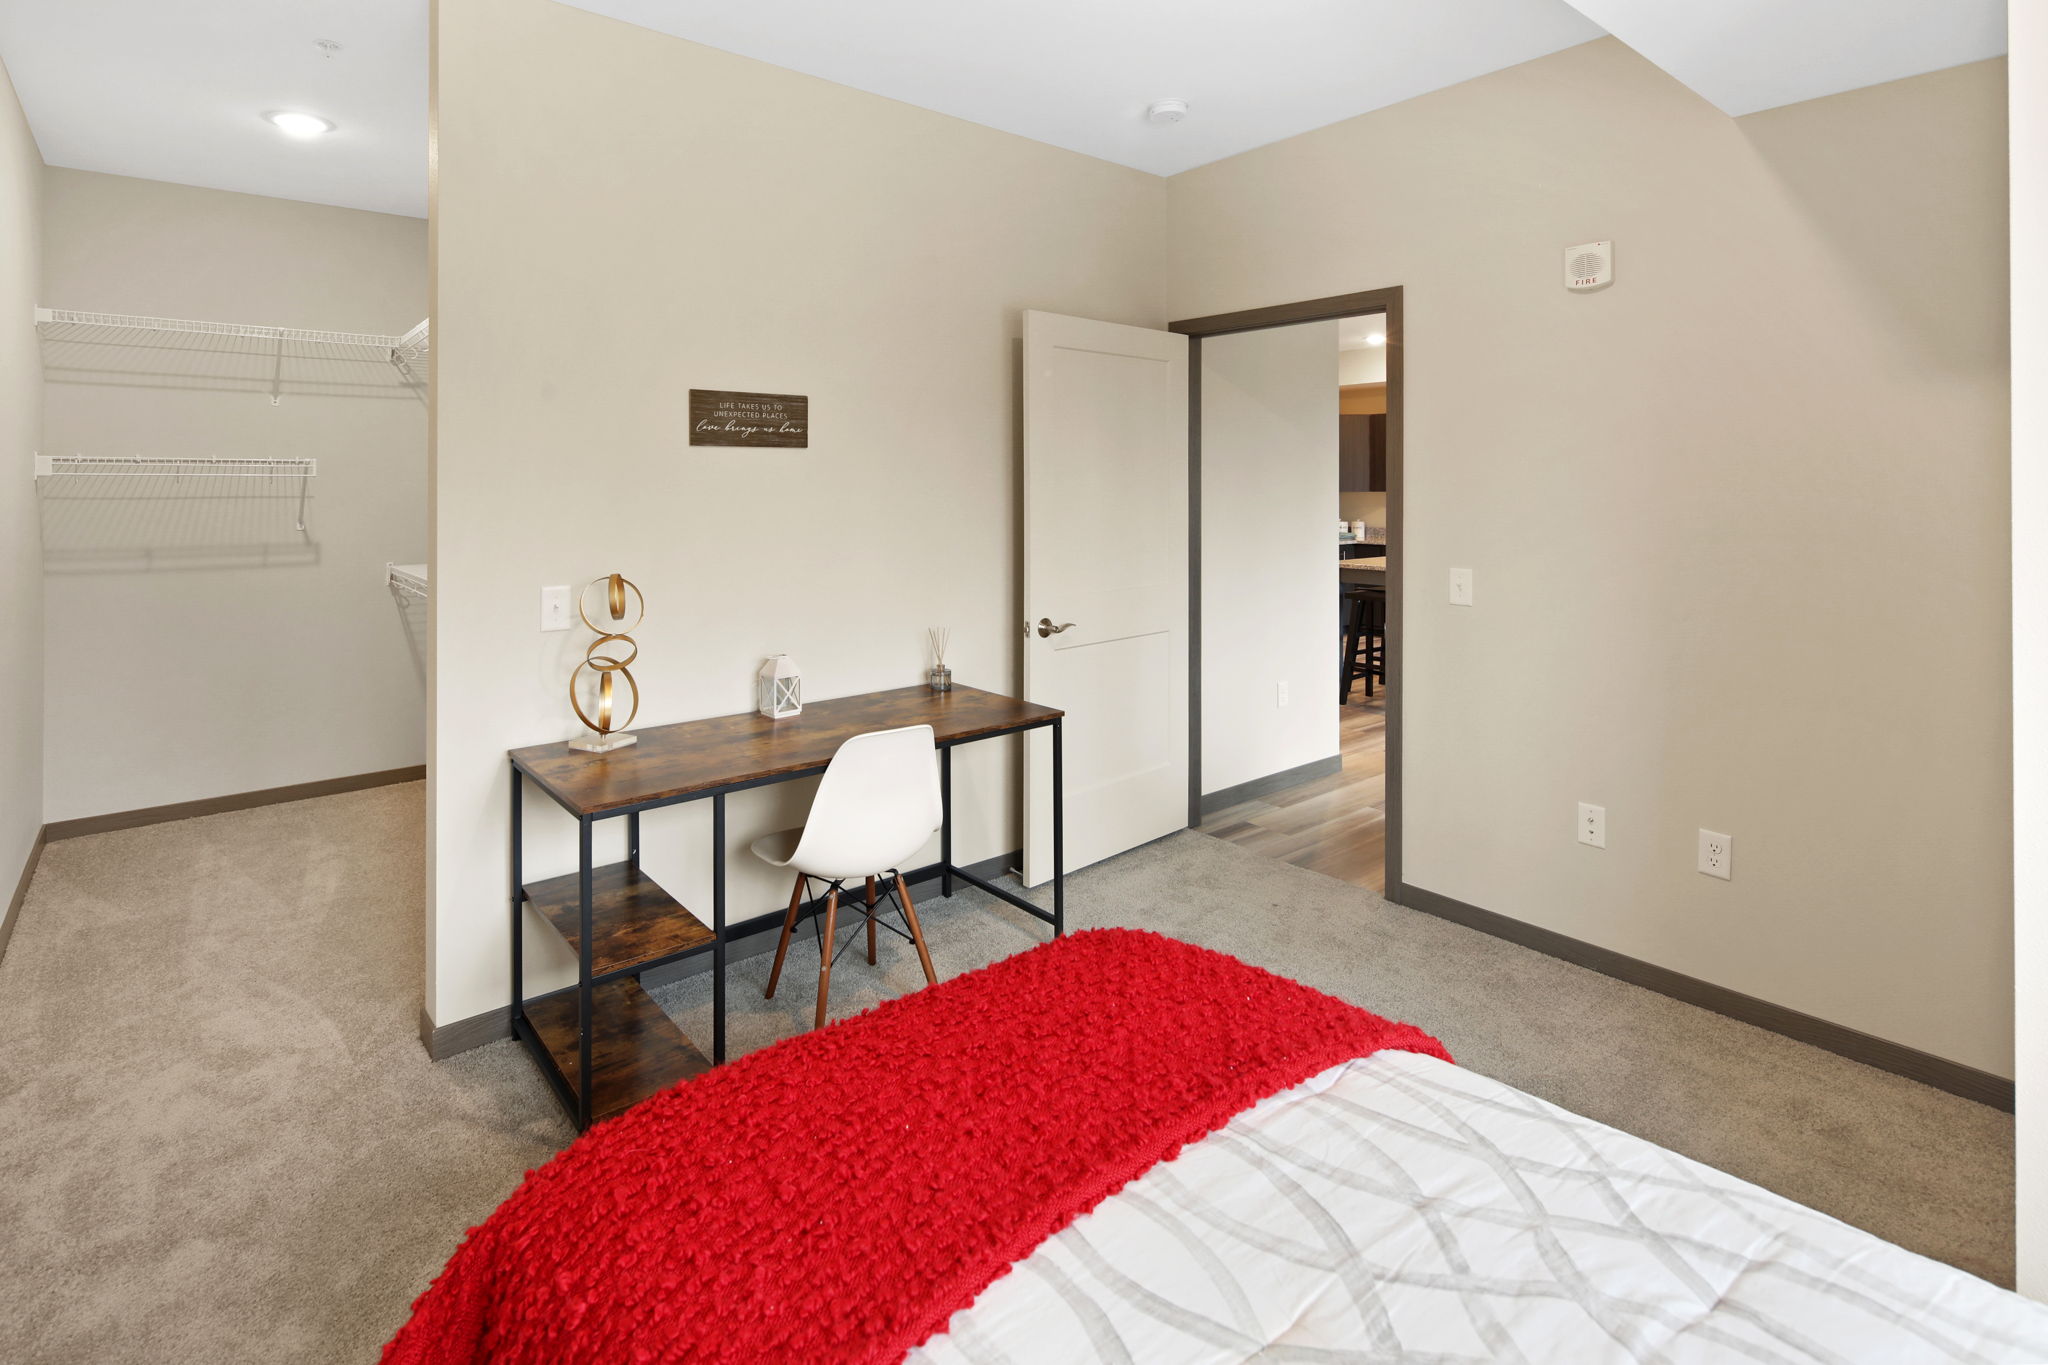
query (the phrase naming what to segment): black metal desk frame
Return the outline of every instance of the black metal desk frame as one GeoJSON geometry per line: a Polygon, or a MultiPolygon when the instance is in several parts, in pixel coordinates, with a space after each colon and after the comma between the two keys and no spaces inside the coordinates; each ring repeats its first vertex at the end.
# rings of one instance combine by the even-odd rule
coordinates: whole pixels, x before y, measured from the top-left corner
{"type": "MultiPolygon", "coordinates": [[[[579,812],[535,783],[578,821],[580,896],[579,968],[577,986],[579,1029],[578,1084],[572,1087],[528,1018],[523,983],[525,885],[522,848],[523,800],[528,774],[513,759],[510,807],[511,1025],[580,1132],[589,1128],[595,1083],[591,1056],[594,987],[710,952],[713,960],[713,1065],[725,1062],[725,1004],[728,937],[778,925],[786,911],[774,911],[742,922],[728,935],[726,879],[726,797],[734,792],[820,775],[830,760],[793,771],[752,778],[591,814],[579,812]],[[708,798],[712,803],[713,938],[708,942],[593,976],[592,876],[594,827],[599,821],[623,816],[627,822],[627,865],[640,869],[640,814],[708,798]]],[[[1063,718],[1055,716],[938,743],[942,801],[941,852],[938,864],[903,873],[906,881],[940,880],[942,897],[951,898],[955,878],[1051,925],[1055,938],[1064,933],[1063,718]],[[1052,909],[1048,911],[953,862],[952,750],[958,746],[1049,727],[1051,732],[1052,860],[1052,909]]]]}

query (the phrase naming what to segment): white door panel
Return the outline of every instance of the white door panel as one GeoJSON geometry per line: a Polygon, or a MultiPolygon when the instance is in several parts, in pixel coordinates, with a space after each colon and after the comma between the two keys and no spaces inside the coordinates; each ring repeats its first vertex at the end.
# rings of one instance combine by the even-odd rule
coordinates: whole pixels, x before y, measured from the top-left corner
{"type": "MultiPolygon", "coordinates": [[[[1024,329],[1024,527],[1025,693],[1029,699],[1064,711],[1065,867],[1076,869],[1185,826],[1187,803],[1187,368],[1185,339],[1172,333],[1028,311],[1024,329]],[[1041,617],[1070,629],[1042,638],[1034,626],[1041,617]]],[[[1036,886],[1051,876],[1050,737],[1037,731],[1026,767],[1025,881],[1036,886]]]]}

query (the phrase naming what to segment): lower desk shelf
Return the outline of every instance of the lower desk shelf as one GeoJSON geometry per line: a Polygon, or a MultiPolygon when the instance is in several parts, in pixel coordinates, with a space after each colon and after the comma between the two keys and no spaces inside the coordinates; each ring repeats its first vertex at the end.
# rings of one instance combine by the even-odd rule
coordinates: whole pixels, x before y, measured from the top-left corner
{"type": "MultiPolygon", "coordinates": [[[[622,862],[592,869],[592,921],[591,970],[594,977],[651,965],[712,945],[715,932],[637,867],[622,862]]],[[[579,952],[581,917],[580,877],[576,872],[525,885],[523,892],[530,906],[555,929],[572,952],[579,952]]]]}
{"type": "MultiPolygon", "coordinates": [[[[624,977],[594,986],[592,1009],[592,1122],[610,1117],[682,1080],[708,1071],[710,1063],[635,979],[624,977]]],[[[525,1016],[573,1093],[579,1086],[578,991],[573,988],[526,1001],[525,1016]]]]}

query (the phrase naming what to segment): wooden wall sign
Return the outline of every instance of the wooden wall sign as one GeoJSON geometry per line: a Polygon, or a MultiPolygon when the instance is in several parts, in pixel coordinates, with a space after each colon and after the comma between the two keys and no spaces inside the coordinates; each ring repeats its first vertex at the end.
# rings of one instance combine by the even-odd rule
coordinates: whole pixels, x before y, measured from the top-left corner
{"type": "Polygon", "coordinates": [[[691,446],[808,448],[808,396],[690,389],[689,396],[691,446]]]}

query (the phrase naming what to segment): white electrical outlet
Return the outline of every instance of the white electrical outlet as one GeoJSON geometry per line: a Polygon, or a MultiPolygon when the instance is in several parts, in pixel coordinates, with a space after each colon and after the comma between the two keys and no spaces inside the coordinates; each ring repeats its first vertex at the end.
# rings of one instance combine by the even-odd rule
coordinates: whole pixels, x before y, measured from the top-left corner
{"type": "Polygon", "coordinates": [[[570,588],[566,586],[550,586],[541,588],[540,630],[544,632],[570,629],[573,624],[573,608],[570,588]]]}
{"type": "Polygon", "coordinates": [[[1583,802],[1578,805],[1578,839],[1580,843],[1598,848],[1606,848],[1606,812],[1604,807],[1583,802]]]}
{"type": "Polygon", "coordinates": [[[1276,682],[1276,708],[1286,708],[1289,704],[1289,692],[1288,683],[1284,680],[1276,682]]]}
{"type": "Polygon", "coordinates": [[[1449,572],[1449,600],[1452,605],[1472,606],[1474,598],[1473,571],[1469,568],[1452,568],[1449,572]]]}
{"type": "Polygon", "coordinates": [[[1698,872],[1724,880],[1731,880],[1733,839],[1731,835],[1700,829],[1698,833],[1698,872]]]}

